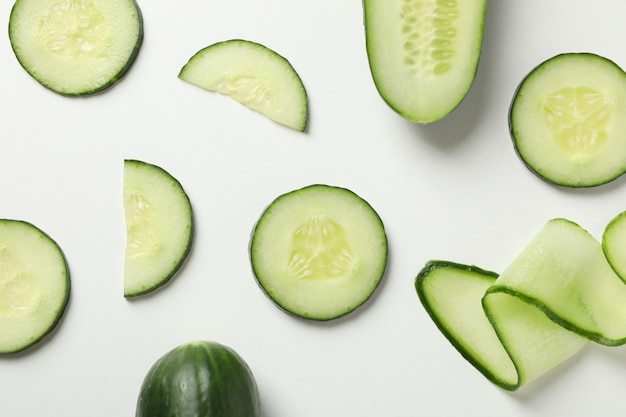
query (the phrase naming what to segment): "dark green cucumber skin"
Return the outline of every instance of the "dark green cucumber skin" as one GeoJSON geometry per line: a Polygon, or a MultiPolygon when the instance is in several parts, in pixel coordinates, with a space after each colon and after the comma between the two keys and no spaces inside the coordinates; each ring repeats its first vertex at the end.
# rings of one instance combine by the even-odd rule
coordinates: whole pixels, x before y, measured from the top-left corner
{"type": "Polygon", "coordinates": [[[473,265],[467,265],[448,261],[438,260],[432,260],[427,262],[415,278],[415,288],[419,299],[427,313],[439,330],[444,336],[461,355],[467,361],[473,366],[490,381],[496,385],[508,391],[515,391],[520,385],[511,385],[497,378],[470,354],[467,349],[452,336],[446,327],[441,324],[433,309],[428,301],[423,288],[423,283],[430,275],[430,273],[439,268],[445,267],[463,270],[480,275],[487,279],[494,281],[498,278],[499,274],[473,265]]]}
{"type": "MultiPolygon", "coordinates": [[[[126,63],[117,74],[101,85],[93,89],[73,92],[66,92],[57,90],[53,86],[38,78],[33,76],[29,70],[20,59],[15,46],[13,40],[10,40],[11,47],[18,61],[24,70],[36,80],[39,84],[52,91],[63,96],[73,97],[93,95],[94,94],[106,91],[122,80],[122,79],[130,69],[134,63],[138,55],[143,43],[144,33],[144,24],[142,12],[135,0],[132,0],[136,7],[139,26],[138,36],[134,47],[126,63]]],[[[18,5],[19,0],[14,3],[11,13],[11,16],[18,5]]],[[[11,31],[11,17],[9,20],[9,34],[11,31]]]]}
{"type": "Polygon", "coordinates": [[[46,331],[33,337],[28,344],[24,345],[18,349],[4,352],[0,351],[0,355],[6,355],[15,354],[23,352],[39,343],[55,329],[63,317],[69,303],[71,283],[68,262],[62,250],[55,240],[42,230],[27,221],[8,219],[0,219],[0,223],[9,222],[19,222],[30,226],[40,233],[42,239],[48,240],[56,246],[64,262],[64,266],[66,281],[66,289],[64,298],[56,315],[56,319],[52,322],[46,331]]]}
{"type": "Polygon", "coordinates": [[[230,347],[211,341],[199,341],[178,346],[157,360],[146,375],[140,391],[135,417],[261,417],[261,408],[258,388],[252,372],[244,360],[230,347]]]}

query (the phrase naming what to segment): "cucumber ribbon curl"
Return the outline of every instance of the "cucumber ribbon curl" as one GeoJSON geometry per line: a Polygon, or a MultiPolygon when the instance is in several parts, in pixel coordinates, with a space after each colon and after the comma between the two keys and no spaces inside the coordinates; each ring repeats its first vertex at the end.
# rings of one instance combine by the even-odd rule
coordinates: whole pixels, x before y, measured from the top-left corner
{"type": "Polygon", "coordinates": [[[514,391],[544,374],[573,356],[591,341],[607,346],[618,346],[626,343],[626,282],[616,274],[605,257],[602,246],[592,235],[575,223],[565,219],[558,218],[550,220],[501,274],[485,270],[478,267],[437,260],[429,261],[415,278],[415,286],[419,299],[438,328],[460,353],[489,380],[505,390],[514,391]]]}

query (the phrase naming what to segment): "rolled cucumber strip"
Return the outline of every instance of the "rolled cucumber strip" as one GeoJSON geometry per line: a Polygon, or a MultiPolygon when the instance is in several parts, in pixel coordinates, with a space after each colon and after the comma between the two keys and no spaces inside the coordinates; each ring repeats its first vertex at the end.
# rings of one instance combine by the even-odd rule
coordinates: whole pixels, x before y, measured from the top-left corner
{"type": "Polygon", "coordinates": [[[133,0],[16,0],[12,9],[9,21],[9,35],[12,48],[20,64],[37,81],[49,89],[63,95],[76,96],[91,94],[105,90],[119,81],[127,72],[135,61],[143,39],[143,19],[137,3],[133,0]]]}
{"type": "Polygon", "coordinates": [[[124,268],[124,296],[128,298],[150,293],[168,282],[181,267],[191,248],[193,232],[193,219],[191,203],[187,194],[178,180],[160,166],[137,160],[124,160],[124,180],[123,199],[127,237],[124,268]]]}
{"type": "Polygon", "coordinates": [[[274,200],[264,211],[254,228],[250,246],[250,258],[254,274],[260,286],[269,298],[283,310],[301,318],[323,321],[335,319],[353,311],[365,303],[372,295],[383,278],[387,262],[387,238],[382,221],[372,206],[355,193],[345,188],[320,184],[315,184],[283,194],[274,200]]]}
{"type": "Polygon", "coordinates": [[[623,255],[626,254],[626,211],[620,213],[609,222],[604,231],[602,238],[602,249],[610,265],[618,276],[626,283],[626,257],[623,255]]]}
{"type": "Polygon", "coordinates": [[[204,48],[193,55],[180,71],[179,78],[203,89],[225,95],[266,116],[275,122],[298,131],[304,131],[307,125],[308,111],[308,102],[306,90],[300,77],[289,61],[272,49],[255,42],[239,39],[234,39],[216,43],[204,48]]]}
{"type": "Polygon", "coordinates": [[[466,358],[491,381],[504,389],[513,391],[538,378],[573,356],[590,341],[611,347],[626,344],[626,286],[613,271],[604,256],[600,243],[580,226],[566,219],[553,219],[547,223],[514,260],[499,276],[477,268],[440,261],[428,263],[416,277],[416,290],[422,303],[439,328],[466,358]]]}
{"type": "Polygon", "coordinates": [[[486,10],[486,0],[363,0],[366,48],[370,70],[377,90],[386,103],[399,114],[408,120],[419,123],[429,123],[442,119],[454,110],[465,98],[475,79],[481,54],[486,10]]]}
{"type": "Polygon", "coordinates": [[[622,175],[626,170],[626,120],[623,116],[626,112],[626,73],[614,62],[604,57],[590,53],[565,53],[550,58],[536,67],[525,77],[516,90],[510,109],[509,123],[514,149],[528,169],[548,182],[561,186],[576,187],[592,187],[607,183],[622,175]]]}
{"type": "Polygon", "coordinates": [[[55,328],[61,319],[68,303],[70,292],[70,276],[66,259],[60,247],[50,236],[32,224],[24,221],[8,219],[0,219],[0,354],[8,354],[22,351],[38,343],[55,328]]]}

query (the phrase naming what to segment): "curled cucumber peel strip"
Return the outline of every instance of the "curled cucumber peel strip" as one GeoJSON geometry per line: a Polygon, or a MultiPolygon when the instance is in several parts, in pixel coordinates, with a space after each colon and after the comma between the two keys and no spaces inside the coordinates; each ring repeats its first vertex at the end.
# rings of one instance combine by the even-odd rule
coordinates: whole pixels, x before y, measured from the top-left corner
{"type": "Polygon", "coordinates": [[[626,285],[610,266],[598,241],[584,229],[569,220],[559,218],[550,220],[501,274],[485,270],[478,267],[445,261],[429,261],[414,280],[419,299],[438,328],[463,356],[492,382],[505,390],[514,391],[543,375],[576,354],[590,341],[609,346],[618,346],[626,343],[626,285]]]}

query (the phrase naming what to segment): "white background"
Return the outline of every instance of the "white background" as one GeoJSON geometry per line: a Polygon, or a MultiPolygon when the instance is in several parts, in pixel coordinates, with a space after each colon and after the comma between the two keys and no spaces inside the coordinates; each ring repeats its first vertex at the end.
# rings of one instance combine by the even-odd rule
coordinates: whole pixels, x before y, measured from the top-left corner
{"type": "MultiPolygon", "coordinates": [[[[8,417],[54,416],[133,417],[139,387],[151,363],[176,345],[198,339],[214,340],[231,346],[244,357],[257,377],[266,417],[494,416],[585,416],[626,411],[623,396],[626,378],[626,353],[623,348],[589,347],[551,373],[513,394],[498,389],[466,362],[439,333],[420,304],[413,287],[414,277],[429,258],[447,259],[501,272],[548,219],[566,216],[599,237],[610,219],[626,208],[625,179],[594,189],[572,190],[553,187],[528,172],[514,152],[507,127],[508,106],[517,85],[528,71],[545,59],[562,52],[595,52],[626,66],[626,3],[621,0],[491,0],[488,6],[483,50],[477,78],[464,103],[445,120],[425,126],[411,124],[390,110],[376,92],[367,65],[361,1],[297,1],[290,0],[140,1],[145,23],[145,39],[137,61],[123,81],[104,94],[82,99],[61,97],[40,86],[17,64],[6,33],[0,39],[0,217],[27,220],[46,231],[65,250],[72,276],[71,299],[63,320],[50,338],[24,354],[0,358],[0,415],[8,417]],[[391,248],[387,274],[375,295],[360,311],[330,323],[307,322],[284,314],[262,294],[251,274],[247,250],[251,229],[264,208],[278,195],[315,182],[348,187],[370,202],[385,223],[391,248]],[[172,283],[154,295],[131,301],[121,296],[125,230],[121,197],[124,158],[136,158],[162,166],[180,180],[190,196],[195,212],[196,234],[188,261],[172,283]],[[225,97],[203,91],[176,78],[179,70],[196,51],[212,43],[234,37],[261,42],[290,59],[309,91],[310,127],[304,135],[280,126],[225,97]]],[[[11,1],[0,2],[0,20],[8,26],[11,1]]]]}

